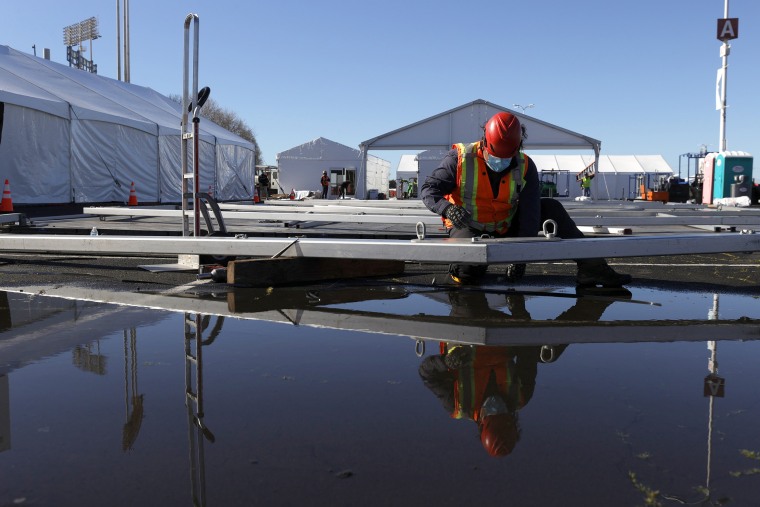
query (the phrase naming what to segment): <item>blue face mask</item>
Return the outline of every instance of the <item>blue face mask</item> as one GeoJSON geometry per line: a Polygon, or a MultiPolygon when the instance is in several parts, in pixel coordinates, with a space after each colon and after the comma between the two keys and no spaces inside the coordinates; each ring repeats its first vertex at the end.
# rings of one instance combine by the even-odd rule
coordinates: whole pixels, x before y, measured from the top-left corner
{"type": "Polygon", "coordinates": [[[502,172],[508,168],[512,161],[512,157],[506,158],[500,158],[492,156],[488,151],[485,151],[485,159],[488,167],[497,172],[502,172]]]}

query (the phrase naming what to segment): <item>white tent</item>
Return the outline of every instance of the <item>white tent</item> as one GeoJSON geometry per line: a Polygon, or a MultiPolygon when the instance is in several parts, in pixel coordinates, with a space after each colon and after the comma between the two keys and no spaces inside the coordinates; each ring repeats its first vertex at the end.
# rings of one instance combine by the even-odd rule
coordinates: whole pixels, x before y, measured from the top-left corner
{"type": "Polygon", "coordinates": [[[367,158],[366,171],[362,174],[358,171],[362,160],[360,151],[322,137],[277,154],[280,184],[285,194],[291,191],[311,190],[321,196],[320,178],[323,171],[327,171],[331,179],[330,197],[337,197],[340,184],[347,179],[353,184],[347,195],[361,199],[374,198],[380,193],[388,194],[388,183],[390,171],[390,162],[373,156],[367,158]]]}
{"type": "MultiPolygon", "coordinates": [[[[527,130],[528,136],[524,144],[526,150],[549,150],[558,149],[589,150],[593,153],[592,157],[598,157],[601,144],[598,140],[563,128],[483,100],[479,99],[474,101],[360,143],[360,149],[365,157],[369,150],[449,150],[454,143],[478,141],[482,136],[484,125],[491,116],[501,111],[509,112],[518,117],[527,130]]],[[[426,166],[420,163],[420,181],[424,181],[426,166]]]]}
{"type": "MultiPolygon", "coordinates": [[[[14,203],[124,202],[128,200],[131,183],[134,182],[139,200],[150,202],[179,202],[181,198],[181,118],[180,105],[151,89],[93,74],[20,52],[7,46],[0,46],[0,178],[10,180],[14,203]]],[[[251,143],[207,120],[200,121],[200,191],[211,189],[218,200],[252,198],[255,161],[254,147],[251,143]]]]}
{"type": "MultiPolygon", "coordinates": [[[[661,155],[600,155],[598,163],[598,169],[592,182],[591,193],[592,198],[602,200],[619,200],[632,199],[637,196],[639,177],[649,178],[648,183],[653,184],[656,179],[673,177],[673,170],[661,155]]],[[[582,194],[576,175],[594,162],[594,157],[587,155],[557,155],[537,154],[527,153],[536,164],[540,177],[546,181],[553,177],[557,186],[557,191],[560,196],[576,197],[582,194]]]]}

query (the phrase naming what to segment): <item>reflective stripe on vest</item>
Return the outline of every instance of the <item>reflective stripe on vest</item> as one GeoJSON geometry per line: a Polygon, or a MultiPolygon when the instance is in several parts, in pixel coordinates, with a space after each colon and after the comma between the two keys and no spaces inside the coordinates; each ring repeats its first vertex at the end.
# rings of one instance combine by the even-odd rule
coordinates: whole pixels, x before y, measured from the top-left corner
{"type": "MultiPolygon", "coordinates": [[[[457,183],[457,188],[450,194],[444,197],[451,203],[462,206],[471,214],[473,227],[485,232],[494,232],[505,233],[508,229],[516,211],[519,194],[525,183],[525,176],[528,166],[528,157],[524,154],[518,158],[518,165],[501,179],[508,178],[509,192],[499,192],[498,196],[494,198],[484,159],[478,156],[479,142],[466,145],[461,143],[452,146],[458,150],[457,183]]],[[[446,221],[447,228],[453,226],[450,222],[446,221]]]]}

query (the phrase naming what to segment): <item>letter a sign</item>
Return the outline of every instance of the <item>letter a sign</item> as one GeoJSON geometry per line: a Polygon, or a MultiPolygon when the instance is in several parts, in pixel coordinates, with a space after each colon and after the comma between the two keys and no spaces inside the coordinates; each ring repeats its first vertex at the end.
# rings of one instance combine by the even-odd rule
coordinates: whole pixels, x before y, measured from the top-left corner
{"type": "Polygon", "coordinates": [[[723,19],[717,19],[717,39],[725,42],[725,41],[733,39],[738,38],[738,30],[739,18],[725,18],[723,19]]]}

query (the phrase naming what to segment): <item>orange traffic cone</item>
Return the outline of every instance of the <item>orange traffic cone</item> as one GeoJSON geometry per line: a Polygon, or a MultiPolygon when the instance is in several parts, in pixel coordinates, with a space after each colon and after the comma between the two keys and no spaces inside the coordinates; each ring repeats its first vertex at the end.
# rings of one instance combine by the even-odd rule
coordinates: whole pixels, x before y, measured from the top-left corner
{"type": "Polygon", "coordinates": [[[260,198],[258,194],[259,193],[255,194],[254,195],[253,200],[254,204],[258,203],[260,202],[260,198]]]}
{"type": "Polygon", "coordinates": [[[290,194],[289,196],[290,200],[295,200],[295,193],[294,189],[292,189],[290,194]]]}
{"type": "Polygon", "coordinates": [[[2,200],[0,203],[0,212],[13,212],[13,207],[10,189],[9,184],[9,180],[5,178],[5,183],[3,192],[2,196],[2,200]]]}
{"type": "Polygon", "coordinates": [[[132,182],[129,196],[128,205],[131,206],[136,206],[138,205],[138,201],[136,193],[135,188],[134,182],[132,182]]]}

